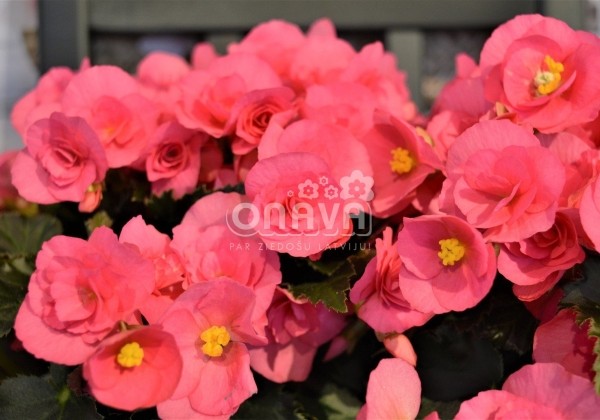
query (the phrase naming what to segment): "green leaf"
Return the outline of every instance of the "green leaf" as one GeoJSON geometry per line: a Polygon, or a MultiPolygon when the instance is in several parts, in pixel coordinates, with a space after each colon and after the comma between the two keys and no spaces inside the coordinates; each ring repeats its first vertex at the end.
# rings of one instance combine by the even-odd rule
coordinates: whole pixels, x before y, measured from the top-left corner
{"type": "Polygon", "coordinates": [[[318,264],[310,262],[307,264],[323,274],[331,272],[323,281],[315,282],[309,282],[292,285],[288,284],[288,288],[295,298],[305,298],[314,304],[321,302],[328,308],[340,313],[348,313],[348,308],[346,303],[347,299],[346,292],[350,290],[351,282],[361,275],[368,261],[372,258],[374,254],[372,250],[367,249],[358,252],[338,264],[334,263],[325,263],[318,264]]]}
{"type": "Polygon", "coordinates": [[[345,260],[335,260],[331,259],[331,260],[322,259],[317,261],[313,261],[308,258],[307,263],[313,270],[318,272],[327,276],[331,276],[345,264],[345,260]]]}
{"type": "Polygon", "coordinates": [[[24,257],[5,257],[0,260],[0,337],[7,335],[12,329],[17,312],[26,294],[31,270],[24,257]]]}
{"type": "Polygon", "coordinates": [[[30,218],[26,218],[16,213],[0,213],[0,250],[9,253],[23,255],[35,255],[39,250],[44,242],[54,236],[58,235],[63,231],[59,220],[50,215],[40,214],[30,218]]]}
{"type": "Polygon", "coordinates": [[[590,321],[590,326],[588,332],[588,336],[596,338],[593,350],[595,355],[595,360],[593,366],[593,371],[595,372],[594,381],[594,385],[596,393],[600,395],[600,320],[593,318],[590,321]]]}
{"type": "Polygon", "coordinates": [[[97,419],[101,418],[97,413],[93,401],[87,398],[74,396],[65,385],[59,388],[54,386],[43,378],[35,376],[21,376],[4,380],[0,386],[0,417],[4,420],[11,420],[34,419],[38,420],[51,419],[97,419]]]}
{"type": "Polygon", "coordinates": [[[350,280],[356,273],[351,264],[345,264],[337,270],[330,278],[320,282],[312,282],[289,286],[290,292],[297,298],[307,298],[311,303],[316,304],[320,302],[330,309],[340,313],[345,313],[349,310],[346,304],[346,293],[350,288],[350,280]]]}
{"type": "Polygon", "coordinates": [[[322,395],[319,399],[320,404],[323,406],[327,414],[327,418],[330,420],[351,420],[355,419],[362,405],[362,403],[348,391],[331,383],[326,383],[323,389],[322,395]]]}

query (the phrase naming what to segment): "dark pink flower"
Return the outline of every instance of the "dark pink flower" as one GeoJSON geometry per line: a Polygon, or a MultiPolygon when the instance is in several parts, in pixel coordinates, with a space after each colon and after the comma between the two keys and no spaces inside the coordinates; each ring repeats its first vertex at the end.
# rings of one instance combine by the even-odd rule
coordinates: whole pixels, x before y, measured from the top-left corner
{"type": "Polygon", "coordinates": [[[398,236],[398,253],[402,262],[399,273],[399,283],[401,292],[412,308],[427,313],[443,313],[451,311],[462,311],[476,305],[489,291],[496,274],[496,257],[492,245],[485,243],[480,233],[466,222],[454,216],[433,215],[414,218],[404,218],[404,225],[398,236]]]}
{"type": "Polygon", "coordinates": [[[372,170],[367,151],[369,146],[363,144],[354,137],[350,131],[343,127],[331,123],[327,123],[316,120],[303,119],[286,126],[278,136],[266,136],[258,149],[260,160],[284,153],[301,152],[308,152],[323,159],[331,169],[333,181],[340,182],[343,177],[350,176],[354,170],[359,170],[364,176],[372,176],[372,170]]]}
{"type": "Polygon", "coordinates": [[[200,283],[222,278],[227,278],[248,287],[254,291],[256,298],[253,314],[253,320],[257,329],[264,328],[267,322],[266,313],[274,294],[276,286],[281,282],[280,262],[277,253],[267,249],[261,241],[255,236],[244,237],[236,235],[227,224],[227,216],[232,214],[238,206],[246,204],[244,196],[234,193],[227,194],[218,192],[199,199],[188,211],[180,224],[173,229],[173,241],[170,246],[176,251],[189,275],[183,283],[184,289],[195,283],[200,283]]]}
{"type": "Polygon", "coordinates": [[[161,121],[170,120],[174,119],[174,108],[179,98],[181,93],[178,88],[178,83],[185,75],[191,71],[190,65],[181,57],[177,55],[160,51],[154,51],[145,56],[138,65],[136,75],[141,84],[140,89],[141,93],[158,105],[161,111],[161,121]]]}
{"type": "Polygon", "coordinates": [[[480,392],[477,396],[462,403],[459,411],[456,416],[456,420],[471,420],[477,418],[485,418],[498,419],[507,418],[590,419],[595,418],[600,408],[600,398],[595,392],[592,382],[585,378],[570,373],[557,363],[537,363],[532,365],[527,365],[508,377],[501,390],[493,390],[480,392]]]}
{"type": "Polygon", "coordinates": [[[124,225],[119,236],[119,242],[136,246],[142,256],[153,263],[154,269],[154,289],[151,296],[147,300],[139,309],[146,319],[151,323],[156,322],[176,297],[183,293],[183,287],[186,283],[188,276],[181,258],[171,246],[171,240],[168,235],[161,233],[152,226],[146,224],[141,216],[136,216],[124,225]]]}
{"type": "Polygon", "coordinates": [[[303,91],[309,86],[317,84],[327,84],[338,80],[341,74],[356,54],[356,52],[350,43],[337,37],[333,23],[324,19],[314,23],[313,28],[328,28],[324,30],[309,30],[306,39],[295,52],[289,67],[289,77],[296,91],[303,91]]]}
{"type": "Polygon", "coordinates": [[[383,233],[383,238],[376,238],[376,256],[368,263],[362,276],[353,286],[349,294],[350,299],[356,306],[356,315],[376,331],[382,333],[400,333],[414,326],[422,325],[432,317],[433,313],[423,313],[412,308],[402,294],[398,277],[402,263],[398,254],[397,244],[393,242],[391,227],[387,227],[383,233]]]}
{"type": "Polygon", "coordinates": [[[575,312],[568,309],[562,309],[553,318],[538,327],[535,333],[533,344],[533,359],[539,363],[559,363],[569,372],[592,380],[594,376],[593,365],[596,357],[593,348],[598,338],[588,336],[589,320],[578,326],[575,312]]]}
{"type": "Polygon", "coordinates": [[[339,81],[361,84],[370,90],[376,101],[376,107],[399,119],[413,122],[419,118],[417,107],[411,99],[409,90],[406,84],[406,74],[399,69],[394,55],[385,51],[382,42],[374,42],[363,47],[358,54],[355,54],[339,76],[339,81]]]}
{"type": "Polygon", "coordinates": [[[482,73],[485,77],[486,97],[491,102],[501,102],[514,114],[517,122],[530,125],[543,132],[551,133],[595,119],[600,109],[600,81],[596,69],[600,64],[600,44],[573,30],[565,23],[556,19],[539,15],[520,15],[497,27],[482,49],[480,63],[482,73]]]}
{"type": "Polygon", "coordinates": [[[360,138],[373,126],[373,115],[376,105],[375,98],[372,92],[366,87],[358,83],[346,82],[337,82],[324,85],[315,85],[308,87],[302,106],[301,115],[305,118],[343,127],[349,130],[355,138],[360,138]]]}
{"type": "Polygon", "coordinates": [[[237,411],[239,405],[257,391],[250,367],[250,358],[247,345],[263,345],[266,340],[255,331],[252,325],[252,315],[255,299],[254,293],[248,288],[229,280],[223,279],[193,285],[174,302],[160,322],[164,330],[174,336],[183,360],[183,366],[181,378],[177,387],[170,399],[158,404],[158,413],[161,418],[184,418],[212,416],[230,416],[237,411]]]}
{"type": "Polygon", "coordinates": [[[227,127],[234,106],[239,99],[249,92],[255,90],[281,87],[281,80],[268,64],[256,56],[244,53],[238,53],[216,58],[205,70],[193,70],[181,80],[180,87],[182,94],[176,113],[177,120],[184,126],[191,129],[198,129],[218,138],[230,133],[226,131],[226,127],[231,131],[232,127],[227,127]]]}
{"type": "Polygon", "coordinates": [[[600,225],[598,222],[598,216],[600,213],[600,177],[596,176],[585,188],[582,195],[579,210],[579,214],[582,227],[593,246],[595,250],[600,250],[600,225]]]}
{"type": "Polygon", "coordinates": [[[360,140],[365,147],[373,170],[374,186],[374,196],[371,203],[373,215],[384,218],[395,214],[407,207],[414,197],[415,190],[423,183],[426,177],[441,168],[441,163],[435,154],[431,146],[416,132],[415,128],[406,122],[396,119],[388,114],[376,113],[372,129],[364,136],[360,140]]]}
{"type": "MultiPolygon", "coordinates": [[[[251,91],[239,99],[234,106],[227,124],[235,127],[232,150],[235,155],[244,155],[257,148],[272,122],[284,128],[296,114],[295,95],[292,89],[285,87],[277,88],[251,91]]],[[[231,131],[227,126],[225,132],[231,131]]]]}
{"type": "Polygon", "coordinates": [[[305,36],[302,31],[297,25],[282,20],[274,19],[256,26],[238,43],[229,44],[228,49],[228,53],[247,53],[255,55],[259,57],[266,62],[276,71],[278,75],[285,79],[289,79],[289,74],[293,57],[298,49],[305,43],[305,36]]]}
{"type": "Polygon", "coordinates": [[[26,146],[16,157],[11,170],[13,183],[22,197],[30,201],[45,204],[57,203],[63,201],[83,202],[89,188],[103,181],[108,168],[105,152],[98,138],[85,120],[77,117],[68,117],[61,113],[53,113],[50,118],[38,120],[28,128],[26,146]]]}
{"type": "Polygon", "coordinates": [[[65,114],[84,118],[96,133],[106,152],[109,167],[114,168],[129,165],[135,162],[146,145],[147,139],[155,130],[159,114],[158,108],[150,101],[140,94],[139,84],[134,78],[118,67],[112,66],[93,66],[77,74],[70,82],[64,92],[61,103],[65,114]]]}
{"type": "Polygon", "coordinates": [[[329,165],[316,154],[296,152],[298,153],[283,153],[258,161],[247,174],[245,184],[247,194],[251,203],[246,210],[250,211],[248,221],[237,225],[247,234],[257,233],[265,243],[267,248],[297,256],[307,256],[320,253],[328,247],[336,247],[347,241],[352,233],[353,227],[350,218],[350,213],[341,199],[328,199],[321,195],[323,186],[318,183],[320,179],[326,180],[328,184],[338,187],[329,165]],[[303,188],[308,182],[312,187],[310,195],[303,188]]]}
{"type": "Polygon", "coordinates": [[[558,282],[566,270],[583,261],[585,256],[583,250],[578,243],[578,238],[575,226],[571,220],[566,214],[559,211],[552,227],[546,231],[537,233],[530,237],[517,242],[508,242],[501,245],[498,257],[498,271],[515,285],[513,290],[518,297],[524,300],[533,300],[541,296],[558,282]]]}
{"type": "Polygon", "coordinates": [[[107,338],[100,343],[97,350],[83,365],[83,375],[94,397],[101,403],[123,410],[132,411],[140,408],[151,407],[169,398],[174,391],[180,379],[182,367],[182,359],[174,338],[171,334],[163,331],[161,327],[153,325],[120,332],[107,338]]]}
{"type": "Polygon", "coordinates": [[[315,305],[304,299],[297,299],[284,289],[277,288],[272,302],[267,313],[268,320],[267,333],[268,345],[250,348],[251,366],[254,370],[272,381],[279,383],[290,381],[304,381],[309,376],[316,353],[319,347],[339,334],[345,325],[345,317],[328,309],[321,304],[315,305]]]}
{"type": "Polygon", "coordinates": [[[440,209],[463,218],[476,228],[485,229],[484,235],[487,240],[501,242],[518,241],[550,228],[554,222],[559,197],[565,182],[565,167],[554,154],[540,145],[539,140],[528,131],[506,120],[492,120],[475,124],[460,135],[449,150],[446,168],[447,174],[440,197],[440,209]]]}
{"type": "Polygon", "coordinates": [[[116,235],[109,228],[101,227],[93,231],[88,241],[60,235],[45,242],[36,259],[36,270],[32,274],[27,295],[19,310],[15,323],[16,334],[28,351],[37,357],[57,363],[71,365],[82,363],[94,352],[100,341],[113,331],[119,321],[130,321],[135,311],[142,306],[154,288],[154,269],[151,262],[142,257],[135,246],[119,243],[116,235]]]}
{"type": "Polygon", "coordinates": [[[152,192],[157,196],[167,191],[171,191],[174,198],[179,199],[184,195],[193,192],[197,186],[201,163],[201,146],[209,139],[206,134],[185,128],[175,121],[162,124],[156,131],[153,136],[148,139],[148,145],[143,155],[145,159],[145,167],[148,180],[152,183],[152,192]]]}

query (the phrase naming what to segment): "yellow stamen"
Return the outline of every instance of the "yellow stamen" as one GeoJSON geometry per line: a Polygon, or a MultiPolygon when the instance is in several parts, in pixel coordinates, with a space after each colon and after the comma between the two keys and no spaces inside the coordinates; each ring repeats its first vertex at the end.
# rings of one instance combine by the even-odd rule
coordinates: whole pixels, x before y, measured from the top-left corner
{"type": "Polygon", "coordinates": [[[423,138],[425,142],[429,145],[433,147],[435,145],[434,142],[433,138],[431,136],[426,130],[421,127],[416,127],[415,129],[418,135],[423,138]]]}
{"type": "Polygon", "coordinates": [[[136,342],[133,342],[126,344],[121,348],[119,353],[117,356],[117,363],[121,366],[127,368],[135,367],[140,366],[144,357],[144,352],[140,345],[136,342]]]}
{"type": "Polygon", "coordinates": [[[399,147],[391,150],[392,159],[389,163],[392,171],[400,175],[408,173],[416,166],[416,162],[409,151],[409,150],[399,147]]]}
{"type": "Polygon", "coordinates": [[[227,330],[222,326],[212,326],[201,333],[200,338],[205,343],[202,347],[203,353],[211,357],[217,357],[221,356],[223,352],[223,348],[230,342],[230,336],[227,330]]]}
{"type": "Polygon", "coordinates": [[[561,74],[564,70],[564,66],[562,63],[554,61],[551,57],[546,55],[544,61],[547,70],[538,70],[534,79],[534,84],[537,89],[536,93],[539,95],[547,95],[557,90],[560,85],[562,78],[561,74]]]}
{"type": "Polygon", "coordinates": [[[439,240],[440,250],[437,254],[441,261],[444,266],[454,266],[455,263],[460,261],[464,257],[465,253],[465,248],[463,244],[459,242],[457,238],[450,238],[446,239],[439,240]]]}

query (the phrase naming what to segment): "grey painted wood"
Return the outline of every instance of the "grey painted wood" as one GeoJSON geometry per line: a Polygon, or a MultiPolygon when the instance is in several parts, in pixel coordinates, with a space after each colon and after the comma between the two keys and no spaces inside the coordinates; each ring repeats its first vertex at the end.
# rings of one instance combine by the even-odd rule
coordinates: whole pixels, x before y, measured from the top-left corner
{"type": "Polygon", "coordinates": [[[580,0],[544,0],[543,7],[543,13],[548,16],[552,16],[560,19],[566,22],[570,26],[575,29],[584,29],[585,17],[585,2],[580,0]]]}
{"type": "Polygon", "coordinates": [[[536,9],[535,0],[88,0],[90,4],[90,25],[94,28],[105,30],[138,31],[151,27],[157,30],[192,30],[200,28],[219,31],[222,27],[244,29],[269,19],[281,18],[306,26],[316,19],[325,16],[329,17],[340,27],[351,29],[400,26],[427,28],[454,27],[488,27],[493,26],[519,13],[533,13],[536,9]]]}
{"type": "Polygon", "coordinates": [[[39,39],[40,65],[43,72],[54,66],[67,66],[73,68],[77,68],[83,58],[89,55],[88,0],[40,0],[38,4],[39,10],[39,39]]]}

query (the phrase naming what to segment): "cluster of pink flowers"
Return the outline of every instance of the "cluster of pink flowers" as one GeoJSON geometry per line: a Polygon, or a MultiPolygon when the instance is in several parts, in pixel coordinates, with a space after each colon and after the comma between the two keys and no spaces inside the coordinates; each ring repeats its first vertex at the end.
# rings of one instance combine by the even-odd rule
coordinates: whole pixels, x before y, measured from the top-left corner
{"type": "MultiPolygon", "coordinates": [[[[15,322],[16,333],[26,350],[40,358],[65,365],[81,365],[92,395],[103,404],[126,410],[155,406],[162,418],[229,418],[257,389],[252,370],[277,383],[306,380],[319,347],[340,335],[352,315],[372,328],[394,358],[383,359],[371,375],[360,418],[415,418],[422,395],[414,351],[403,332],[426,324],[433,316],[475,307],[491,289],[498,272],[512,283],[515,296],[533,307],[554,293],[564,273],[585,259],[584,249],[600,252],[600,153],[600,75],[600,38],[539,15],[518,16],[495,30],[485,45],[478,63],[463,55],[457,58],[457,77],[445,86],[427,117],[418,114],[393,56],[377,42],[357,50],[340,38],[329,20],[317,21],[305,34],[293,24],[276,20],[258,26],[221,57],[207,43],[196,46],[190,62],[159,51],[146,56],[133,76],[114,66],[93,66],[85,61],[79,70],[53,69],[15,107],[11,119],[23,138],[24,148],[10,159],[13,193],[40,205],[74,201],[82,212],[94,212],[102,202],[106,172],[123,168],[144,173],[154,195],[170,192],[176,200],[204,185],[214,189],[243,183],[245,194],[214,192],[195,202],[169,236],[135,216],[117,234],[107,227],[96,228],[87,240],[60,235],[48,240],[38,254],[28,293],[15,322]],[[340,314],[294,295],[282,285],[280,253],[317,262],[327,250],[343,247],[368,216],[387,220],[387,225],[374,242],[375,255],[350,290],[351,314],[340,314]]],[[[572,313],[553,306],[543,317],[534,342],[534,363],[511,375],[500,390],[486,391],[462,404],[457,418],[540,415],[550,418],[593,416],[600,403],[590,380],[593,343],[572,313]]],[[[344,350],[337,340],[328,358],[344,350]]]]}

